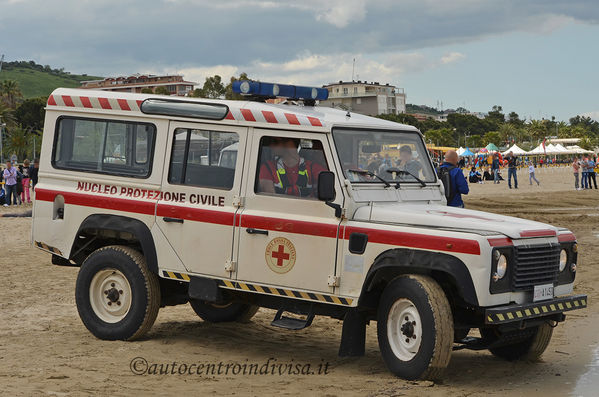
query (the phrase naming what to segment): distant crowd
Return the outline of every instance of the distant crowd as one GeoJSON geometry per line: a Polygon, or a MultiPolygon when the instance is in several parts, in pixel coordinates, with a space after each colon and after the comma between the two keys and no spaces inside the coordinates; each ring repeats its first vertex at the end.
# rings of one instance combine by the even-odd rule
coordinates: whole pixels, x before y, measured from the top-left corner
{"type": "Polygon", "coordinates": [[[27,158],[21,165],[15,161],[14,163],[10,160],[6,161],[5,165],[0,175],[0,205],[7,207],[11,205],[20,205],[31,202],[32,197],[34,196],[33,192],[38,180],[39,160],[35,159],[32,164],[27,158]]]}

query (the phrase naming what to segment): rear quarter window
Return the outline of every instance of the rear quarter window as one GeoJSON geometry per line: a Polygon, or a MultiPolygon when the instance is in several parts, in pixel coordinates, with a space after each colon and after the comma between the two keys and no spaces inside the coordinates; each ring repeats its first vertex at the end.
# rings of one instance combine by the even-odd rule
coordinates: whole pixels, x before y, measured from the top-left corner
{"type": "Polygon", "coordinates": [[[153,124],[116,120],[80,118],[70,117],[61,117],[57,121],[52,159],[52,163],[55,168],[78,171],[142,178],[148,178],[151,173],[151,161],[155,143],[156,128],[153,124]]]}

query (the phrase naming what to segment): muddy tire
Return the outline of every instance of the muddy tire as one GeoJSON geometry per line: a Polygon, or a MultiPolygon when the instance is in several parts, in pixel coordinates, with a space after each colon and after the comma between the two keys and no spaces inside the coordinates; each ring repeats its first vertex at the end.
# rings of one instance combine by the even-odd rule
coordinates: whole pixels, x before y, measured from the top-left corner
{"type": "MultiPolygon", "coordinates": [[[[553,329],[549,324],[544,323],[531,332],[531,335],[521,341],[516,343],[489,349],[492,354],[500,358],[510,361],[520,360],[533,362],[538,361],[548,346],[552,337],[553,329]]],[[[481,330],[482,337],[490,338],[497,337],[493,330],[481,330]]]]}
{"type": "Polygon", "coordinates": [[[378,341],[382,356],[389,370],[397,376],[408,380],[419,379],[439,379],[449,363],[451,355],[454,337],[453,318],[450,305],[445,294],[439,285],[431,277],[418,275],[410,275],[397,278],[388,284],[381,297],[377,314],[377,327],[378,341]]]}
{"type": "Polygon", "coordinates": [[[75,297],[78,311],[81,319],[89,331],[98,338],[106,340],[132,340],[140,338],[151,328],[157,316],[160,305],[160,290],[158,277],[149,271],[144,258],[141,253],[129,247],[123,246],[108,246],[99,249],[90,254],[83,263],[77,277],[75,297]]]}
{"type": "Polygon", "coordinates": [[[223,322],[235,322],[248,323],[260,308],[258,306],[236,302],[232,302],[221,304],[210,303],[199,300],[190,300],[190,305],[196,314],[205,321],[214,323],[223,322]]]}

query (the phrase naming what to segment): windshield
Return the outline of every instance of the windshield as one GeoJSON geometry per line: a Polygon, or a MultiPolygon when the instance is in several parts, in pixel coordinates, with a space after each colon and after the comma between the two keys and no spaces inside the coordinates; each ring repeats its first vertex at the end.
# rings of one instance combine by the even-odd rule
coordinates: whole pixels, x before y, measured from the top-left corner
{"type": "Polygon", "coordinates": [[[381,178],[391,183],[420,183],[434,182],[436,177],[428,156],[428,153],[419,134],[415,132],[385,131],[367,130],[333,129],[333,136],[345,177],[352,182],[381,183],[381,178]]]}

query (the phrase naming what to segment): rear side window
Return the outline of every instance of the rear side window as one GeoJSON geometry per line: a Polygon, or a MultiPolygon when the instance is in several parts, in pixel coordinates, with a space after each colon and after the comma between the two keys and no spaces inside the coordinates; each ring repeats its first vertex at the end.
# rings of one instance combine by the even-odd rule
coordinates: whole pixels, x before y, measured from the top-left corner
{"type": "Polygon", "coordinates": [[[168,181],[172,184],[178,184],[225,189],[229,190],[233,187],[238,148],[239,137],[237,133],[178,128],[174,131],[174,135],[168,181]]]}
{"type": "Polygon", "coordinates": [[[155,126],[150,124],[111,120],[72,118],[58,119],[53,158],[53,164],[55,168],[143,178],[147,178],[151,173],[151,162],[156,132],[155,126]]]}

